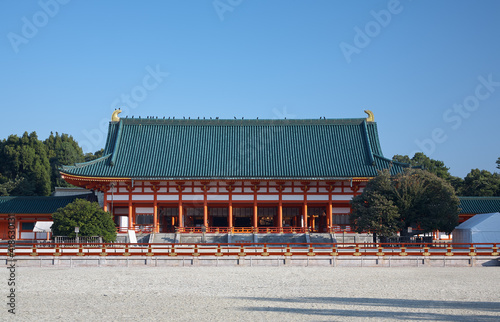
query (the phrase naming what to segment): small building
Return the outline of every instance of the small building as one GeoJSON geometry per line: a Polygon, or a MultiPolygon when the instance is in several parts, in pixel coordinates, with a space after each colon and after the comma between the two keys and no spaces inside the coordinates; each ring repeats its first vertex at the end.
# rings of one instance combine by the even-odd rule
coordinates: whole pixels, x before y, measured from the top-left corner
{"type": "Polygon", "coordinates": [[[402,171],[407,165],[392,161],[383,155],[373,114],[367,110],[368,118],[342,119],[243,120],[199,119],[118,118],[119,110],[114,112],[110,125],[103,157],[98,159],[60,169],[62,178],[73,185],[104,193],[104,210],[111,212],[120,231],[131,229],[156,232],[201,232],[202,227],[208,232],[261,232],[284,233],[312,231],[325,232],[349,228],[350,200],[363,191],[367,181],[377,175],[377,170],[388,169],[394,174],[402,171]]]}
{"type": "Polygon", "coordinates": [[[500,211],[495,213],[478,214],[456,227],[453,232],[453,243],[496,243],[500,244],[500,211]]]}
{"type": "MultiPolygon", "coordinates": [[[[97,201],[94,194],[88,192],[84,194],[67,196],[50,196],[46,197],[36,196],[6,196],[0,197],[0,240],[5,240],[10,239],[9,231],[13,231],[16,240],[26,240],[47,239],[47,233],[40,230],[34,233],[34,229],[37,222],[47,222],[52,221],[52,214],[60,208],[64,207],[78,198],[84,198],[91,201],[97,201]]],[[[38,225],[41,227],[44,225],[38,225]]]]}
{"type": "Polygon", "coordinates": [[[476,215],[479,214],[491,213],[500,212],[500,197],[482,197],[460,196],[460,204],[459,223],[462,223],[466,221],[476,215]]]}

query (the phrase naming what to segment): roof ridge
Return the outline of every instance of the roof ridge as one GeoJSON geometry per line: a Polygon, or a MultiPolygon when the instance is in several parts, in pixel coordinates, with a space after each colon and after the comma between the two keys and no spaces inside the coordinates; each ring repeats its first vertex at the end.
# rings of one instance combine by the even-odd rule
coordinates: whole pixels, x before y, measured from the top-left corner
{"type": "Polygon", "coordinates": [[[110,157],[113,154],[108,154],[106,155],[101,157],[90,161],[78,163],[74,163],[76,164],[72,166],[68,165],[64,165],[60,168],[58,169],[61,170],[72,169],[79,168],[91,165],[97,163],[106,159],[110,157]]]}
{"type": "Polygon", "coordinates": [[[459,198],[464,199],[489,199],[500,200],[500,196],[458,196],[459,198]]]}
{"type": "Polygon", "coordinates": [[[374,154],[371,146],[370,139],[367,127],[367,123],[365,119],[361,124],[363,130],[363,134],[368,151],[368,155],[370,163],[370,164],[374,164],[375,160],[374,159],[374,154]]]}
{"type": "Polygon", "coordinates": [[[325,119],[217,119],[197,119],[193,118],[187,119],[175,119],[167,118],[169,119],[147,118],[120,118],[120,123],[123,123],[127,125],[137,124],[150,125],[198,125],[246,125],[309,125],[313,124],[318,125],[357,125],[367,120],[364,118],[325,119]]]}
{"type": "Polygon", "coordinates": [[[50,199],[62,199],[67,198],[67,199],[84,196],[85,195],[89,195],[93,193],[91,192],[88,192],[80,194],[76,195],[58,196],[0,196],[0,200],[19,199],[45,199],[43,198],[50,199]]]}

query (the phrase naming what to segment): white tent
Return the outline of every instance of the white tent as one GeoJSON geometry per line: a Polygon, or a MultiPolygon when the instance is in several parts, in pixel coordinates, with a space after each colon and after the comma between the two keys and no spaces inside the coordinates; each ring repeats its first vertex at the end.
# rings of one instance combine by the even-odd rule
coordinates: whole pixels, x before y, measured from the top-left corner
{"type": "Polygon", "coordinates": [[[53,223],[53,221],[37,221],[34,228],[33,227],[33,232],[51,232],[51,227],[53,223]]]}
{"type": "Polygon", "coordinates": [[[453,243],[500,243],[500,212],[495,212],[497,213],[478,214],[469,219],[458,226],[457,226],[453,232],[453,243]]]}

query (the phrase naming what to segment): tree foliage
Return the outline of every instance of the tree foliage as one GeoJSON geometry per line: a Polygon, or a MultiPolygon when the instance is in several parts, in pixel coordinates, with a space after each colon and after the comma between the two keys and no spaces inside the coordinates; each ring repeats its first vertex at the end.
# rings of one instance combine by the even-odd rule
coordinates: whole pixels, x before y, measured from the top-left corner
{"type": "Polygon", "coordinates": [[[42,196],[49,195],[51,191],[50,172],[50,166],[47,155],[45,146],[38,138],[36,132],[29,134],[25,132],[22,137],[12,135],[2,142],[2,146],[0,152],[0,174],[8,180],[14,183],[17,177],[22,179],[11,192],[11,194],[18,195],[40,195],[42,196]]]}
{"type": "Polygon", "coordinates": [[[362,194],[354,197],[351,203],[353,211],[350,216],[351,224],[353,222],[356,232],[370,231],[375,234],[380,236],[387,237],[394,235],[402,228],[402,224],[398,210],[393,201],[388,198],[392,190],[391,177],[388,171],[382,171],[379,175],[369,182],[362,194]]]}
{"type": "Polygon", "coordinates": [[[51,171],[51,187],[53,191],[55,187],[61,187],[72,186],[61,178],[58,169],[63,165],[70,165],[85,161],[82,149],[74,139],[67,134],[58,135],[57,131],[55,136],[52,132],[50,136],[43,142],[47,148],[51,171]]]}
{"type": "Polygon", "coordinates": [[[500,196],[500,173],[492,173],[485,170],[473,169],[464,179],[462,186],[458,193],[465,196],[500,196]]]}
{"type": "Polygon", "coordinates": [[[82,199],[76,199],[75,201],[67,205],[66,207],[58,209],[52,216],[54,222],[52,226],[52,231],[55,236],[64,236],[75,237],[76,235],[74,231],[75,227],[79,227],[79,236],[98,236],[102,237],[104,242],[116,241],[116,228],[112,218],[111,214],[102,210],[97,202],[92,202],[82,199]]]}
{"type": "Polygon", "coordinates": [[[11,192],[12,191],[18,187],[24,179],[25,178],[21,178],[17,177],[14,179],[10,179],[4,178],[0,173],[0,196],[9,196],[11,192]]]}
{"type": "Polygon", "coordinates": [[[422,152],[418,152],[410,159],[408,155],[401,156],[403,155],[394,155],[393,160],[405,163],[409,163],[413,167],[419,167],[432,173],[443,179],[448,180],[451,176],[449,172],[449,168],[444,165],[444,162],[437,160],[432,159],[428,157],[422,152]]]}
{"type": "Polygon", "coordinates": [[[451,232],[458,223],[458,210],[459,200],[450,184],[443,179],[427,171],[419,169],[409,169],[392,177],[388,170],[381,171],[378,176],[370,181],[361,195],[354,197],[351,203],[353,210],[350,219],[357,232],[370,231],[387,237],[406,227],[414,227],[424,232],[436,230],[451,232]]]}
{"type": "Polygon", "coordinates": [[[103,155],[103,149],[99,150],[94,153],[88,153],[84,155],[81,148],[72,136],[65,134],[51,133],[49,137],[43,142],[39,140],[35,132],[28,134],[26,131],[21,138],[16,135],[12,135],[0,142],[0,195],[38,195],[43,196],[48,195],[59,186],[71,186],[61,178],[58,170],[61,165],[70,165],[77,163],[95,159],[103,155]]]}
{"type": "Polygon", "coordinates": [[[422,152],[417,152],[411,159],[406,155],[394,155],[392,160],[410,164],[411,167],[417,167],[430,172],[443,179],[450,183],[457,193],[460,192],[463,185],[463,179],[459,177],[453,176],[449,173],[449,168],[445,166],[444,161],[435,160],[428,157],[422,152]]]}

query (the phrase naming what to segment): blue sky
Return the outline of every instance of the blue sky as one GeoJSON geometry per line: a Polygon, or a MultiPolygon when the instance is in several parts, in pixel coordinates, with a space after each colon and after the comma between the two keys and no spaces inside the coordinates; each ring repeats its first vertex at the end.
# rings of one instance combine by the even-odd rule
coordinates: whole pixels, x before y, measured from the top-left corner
{"type": "Polygon", "coordinates": [[[473,168],[495,171],[495,162],[500,155],[498,136],[500,116],[500,1],[413,1],[251,0],[104,1],[52,0],[30,1],[2,0],[0,4],[0,77],[1,101],[0,138],[33,130],[44,140],[51,131],[71,134],[88,153],[103,147],[108,122],[115,107],[121,107],[128,116],[251,118],[365,118],[364,109],[373,110],[378,125],[383,152],[389,158],[396,154],[413,154],[420,150],[432,158],[444,161],[453,175],[463,177],[473,168]]]}

